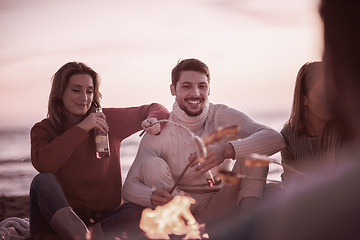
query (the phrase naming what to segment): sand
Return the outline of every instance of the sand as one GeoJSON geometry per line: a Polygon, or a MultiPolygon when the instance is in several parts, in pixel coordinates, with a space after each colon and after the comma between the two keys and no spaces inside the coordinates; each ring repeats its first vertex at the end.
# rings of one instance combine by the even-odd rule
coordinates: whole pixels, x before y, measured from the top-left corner
{"type": "Polygon", "coordinates": [[[0,198],[0,222],[5,219],[9,217],[29,218],[29,196],[17,196],[11,197],[3,196],[1,197],[0,198]]]}

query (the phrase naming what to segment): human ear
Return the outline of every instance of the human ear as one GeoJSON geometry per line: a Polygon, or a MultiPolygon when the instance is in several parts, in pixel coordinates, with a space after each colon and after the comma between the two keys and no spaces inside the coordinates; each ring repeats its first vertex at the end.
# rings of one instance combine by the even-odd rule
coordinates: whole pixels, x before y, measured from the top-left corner
{"type": "Polygon", "coordinates": [[[174,96],[176,95],[176,90],[174,85],[172,84],[170,85],[171,95],[174,96]]]}

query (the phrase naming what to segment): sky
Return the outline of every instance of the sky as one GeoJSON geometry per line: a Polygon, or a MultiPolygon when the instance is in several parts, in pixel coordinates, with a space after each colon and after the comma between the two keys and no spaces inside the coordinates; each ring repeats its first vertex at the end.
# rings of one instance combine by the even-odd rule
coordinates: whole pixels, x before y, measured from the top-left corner
{"type": "Polygon", "coordinates": [[[272,115],[282,116],[285,121],[290,112],[295,79],[297,72],[304,63],[321,59],[323,50],[322,33],[322,25],[318,12],[319,1],[315,0],[108,0],[52,0],[0,0],[0,98],[1,106],[0,129],[9,128],[29,127],[46,117],[48,97],[51,85],[51,77],[61,66],[70,61],[79,61],[87,64],[100,74],[101,80],[100,90],[103,95],[102,107],[122,107],[135,106],[157,102],[162,104],[171,110],[174,99],[170,93],[170,72],[180,58],[197,58],[209,65],[211,78],[210,91],[210,102],[223,103],[247,113],[252,117],[272,115]]]}

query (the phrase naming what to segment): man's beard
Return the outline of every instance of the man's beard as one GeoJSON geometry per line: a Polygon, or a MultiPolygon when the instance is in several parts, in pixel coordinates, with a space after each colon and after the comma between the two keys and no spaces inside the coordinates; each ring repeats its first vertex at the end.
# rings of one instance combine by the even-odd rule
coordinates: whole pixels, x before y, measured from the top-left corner
{"type": "MultiPolygon", "coordinates": [[[[193,117],[199,116],[203,111],[203,110],[205,106],[205,103],[202,107],[202,108],[195,112],[190,111],[189,108],[188,109],[184,103],[184,105],[180,105],[179,103],[179,106],[188,116],[193,117]]],[[[204,101],[203,98],[202,101],[204,101]]]]}
{"type": "Polygon", "coordinates": [[[203,108],[196,112],[191,112],[187,110],[189,109],[184,108],[186,109],[182,109],[188,116],[193,117],[199,116],[202,112],[203,110],[203,108]]]}

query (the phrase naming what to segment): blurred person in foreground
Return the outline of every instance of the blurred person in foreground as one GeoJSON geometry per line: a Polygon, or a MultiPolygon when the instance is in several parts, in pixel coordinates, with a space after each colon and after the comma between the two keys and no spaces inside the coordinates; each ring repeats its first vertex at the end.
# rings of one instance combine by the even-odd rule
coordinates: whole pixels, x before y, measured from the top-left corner
{"type": "Polygon", "coordinates": [[[244,219],[229,216],[229,220],[221,225],[216,225],[216,235],[213,239],[237,239],[258,240],[262,239],[275,240],[299,240],[308,239],[344,240],[360,239],[360,190],[360,109],[359,105],[360,99],[360,27],[360,2],[356,0],[323,0],[321,3],[320,12],[324,25],[324,57],[326,86],[335,119],[341,127],[344,141],[342,153],[340,157],[342,162],[335,171],[319,176],[317,180],[302,186],[297,190],[278,197],[275,201],[266,204],[255,214],[244,219]]]}
{"type": "Polygon", "coordinates": [[[143,206],[151,208],[168,203],[178,193],[183,192],[195,199],[196,203],[190,207],[195,218],[201,222],[205,222],[209,219],[223,216],[234,210],[249,211],[257,207],[261,201],[265,180],[258,180],[244,179],[239,183],[231,185],[217,184],[209,186],[209,169],[215,177],[217,173],[215,167],[223,168],[230,171],[230,161],[234,161],[233,172],[266,179],[268,168],[264,167],[255,169],[246,167],[243,160],[248,154],[257,153],[270,155],[275,153],[284,147],[283,137],[275,130],[254,121],[244,113],[225,105],[210,103],[208,99],[210,92],[210,74],[207,65],[198,59],[185,59],[178,62],[172,71],[172,82],[170,86],[171,94],[176,97],[169,120],[185,126],[198,136],[203,137],[221,127],[232,125],[239,126],[240,130],[233,138],[225,138],[208,146],[207,150],[208,156],[202,163],[195,161],[180,180],[174,192],[169,192],[189,162],[196,159],[196,151],[194,141],[188,132],[176,125],[168,123],[159,135],[145,135],[140,144],[137,155],[124,183],[124,200],[143,206]]]}
{"type": "MultiPolygon", "coordinates": [[[[320,174],[324,171],[335,170],[340,153],[342,140],[340,130],[333,120],[333,115],[326,94],[323,62],[308,62],[301,67],[297,75],[295,85],[292,109],[290,117],[281,132],[285,139],[286,147],[281,152],[282,163],[294,168],[307,175],[320,174]]],[[[302,184],[304,177],[285,167],[282,177],[286,186],[290,186],[294,184],[302,184]]]]}
{"type": "Polygon", "coordinates": [[[30,231],[33,239],[48,239],[57,234],[64,239],[85,239],[90,235],[91,239],[113,239],[130,230],[140,219],[142,208],[129,204],[122,204],[122,183],[120,159],[120,146],[122,141],[134,133],[144,128],[147,132],[157,134],[160,130],[159,124],[149,127],[151,123],[155,122],[159,119],[168,118],[168,110],[161,105],[155,103],[138,107],[118,108],[104,108],[102,112],[95,112],[95,107],[100,106],[99,77],[95,71],[83,63],[79,62],[68,62],[55,73],[52,79],[52,85],[48,105],[48,117],[40,122],[35,124],[31,130],[31,159],[33,166],[41,173],[34,177],[30,189],[30,231]],[[110,157],[97,159],[96,152],[94,133],[95,128],[109,135],[110,157]]]}

